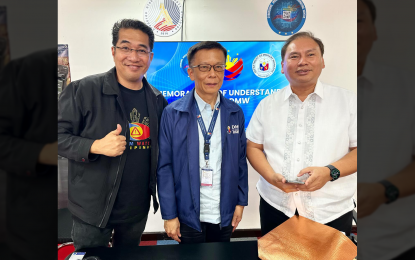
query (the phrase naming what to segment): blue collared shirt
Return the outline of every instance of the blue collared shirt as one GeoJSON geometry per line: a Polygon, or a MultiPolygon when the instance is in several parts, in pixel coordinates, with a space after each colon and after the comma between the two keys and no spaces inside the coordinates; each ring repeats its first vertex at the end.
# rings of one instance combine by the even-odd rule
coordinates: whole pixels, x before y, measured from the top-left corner
{"type": "MultiPolygon", "coordinates": [[[[220,110],[219,112],[210,142],[209,166],[213,169],[213,186],[200,186],[200,221],[215,224],[221,223],[220,208],[221,174],[222,153],[221,136],[221,130],[220,110]]],[[[211,109],[211,105],[202,100],[195,90],[194,95],[203,119],[206,129],[209,128],[214,111],[211,109]]],[[[200,127],[198,123],[199,141],[199,168],[200,180],[201,178],[201,168],[205,166],[206,164],[203,151],[204,137],[200,127]]],[[[214,109],[220,104],[220,96],[218,93],[214,109]]]]}

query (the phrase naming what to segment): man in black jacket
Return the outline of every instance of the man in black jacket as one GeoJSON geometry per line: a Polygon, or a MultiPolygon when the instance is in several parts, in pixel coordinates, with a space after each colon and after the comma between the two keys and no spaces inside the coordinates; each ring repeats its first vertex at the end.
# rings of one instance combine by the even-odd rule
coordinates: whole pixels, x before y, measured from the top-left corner
{"type": "Polygon", "coordinates": [[[68,174],[68,207],[74,216],[74,224],[72,230],[72,236],[76,251],[88,247],[107,246],[114,229],[113,246],[125,245],[138,246],[144,230],[150,205],[150,197],[153,196],[154,213],[158,208],[156,197],[156,170],[158,154],[158,130],[161,114],[167,102],[160,92],[148,83],[144,76],[149,67],[153,57],[154,35],[150,27],[137,20],[124,19],[114,24],[112,32],[113,39],[112,54],[116,67],[105,73],[86,77],[67,86],[60,96],[58,108],[58,154],[69,159],[68,174]]]}

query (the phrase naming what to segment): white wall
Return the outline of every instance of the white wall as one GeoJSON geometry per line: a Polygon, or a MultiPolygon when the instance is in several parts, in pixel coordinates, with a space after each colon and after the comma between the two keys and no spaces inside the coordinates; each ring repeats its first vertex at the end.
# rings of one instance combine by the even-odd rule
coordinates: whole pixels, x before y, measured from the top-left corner
{"type": "MultiPolygon", "coordinates": [[[[146,1],[142,0],[120,0],[116,1],[104,0],[89,1],[75,0],[58,0],[58,43],[69,44],[69,58],[72,80],[76,80],[88,75],[105,72],[114,66],[111,55],[111,28],[115,21],[124,18],[143,19],[143,11],[146,1]]],[[[209,40],[222,41],[255,40],[284,40],[288,38],[274,33],[267,23],[266,13],[271,0],[187,0],[184,18],[184,41],[196,41],[209,40]]],[[[325,43],[325,61],[326,67],[323,71],[321,78],[323,82],[356,91],[356,25],[356,1],[332,0],[303,0],[307,11],[306,21],[301,31],[310,30],[325,43]]],[[[243,229],[259,228],[259,197],[255,187],[259,177],[249,164],[249,206],[245,208],[243,219],[238,228],[243,229]]],[[[156,215],[150,214],[145,232],[165,231],[159,210],[156,215]]],[[[181,31],[170,37],[156,37],[156,41],[181,41],[181,31]]]]}

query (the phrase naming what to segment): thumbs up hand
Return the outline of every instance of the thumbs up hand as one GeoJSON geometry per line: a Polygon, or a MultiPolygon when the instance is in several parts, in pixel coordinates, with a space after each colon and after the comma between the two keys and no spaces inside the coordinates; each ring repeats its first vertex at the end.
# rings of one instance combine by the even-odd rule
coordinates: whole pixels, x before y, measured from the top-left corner
{"type": "Polygon", "coordinates": [[[117,128],[114,130],[110,132],[103,138],[95,141],[92,145],[90,149],[90,153],[97,154],[105,155],[111,157],[121,156],[126,148],[126,137],[122,135],[120,135],[122,130],[122,129],[121,125],[117,124],[117,128]]]}
{"type": "Polygon", "coordinates": [[[120,124],[117,124],[117,129],[113,130],[115,131],[109,132],[115,134],[116,135],[120,135],[120,134],[122,130],[122,126],[121,128],[120,124]]]}

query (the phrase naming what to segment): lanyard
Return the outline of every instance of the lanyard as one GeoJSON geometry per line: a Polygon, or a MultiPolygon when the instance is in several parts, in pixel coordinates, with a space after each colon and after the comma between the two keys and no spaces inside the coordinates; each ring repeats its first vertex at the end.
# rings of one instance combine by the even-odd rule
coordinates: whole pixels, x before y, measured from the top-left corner
{"type": "Polygon", "coordinates": [[[197,120],[198,122],[205,140],[203,152],[204,152],[206,162],[207,164],[209,159],[210,145],[210,139],[213,133],[213,132],[217,118],[219,113],[220,103],[219,104],[215,110],[209,127],[208,132],[206,132],[205,124],[204,124],[200,110],[196,102],[195,101],[195,105],[197,114],[197,120]]]}

